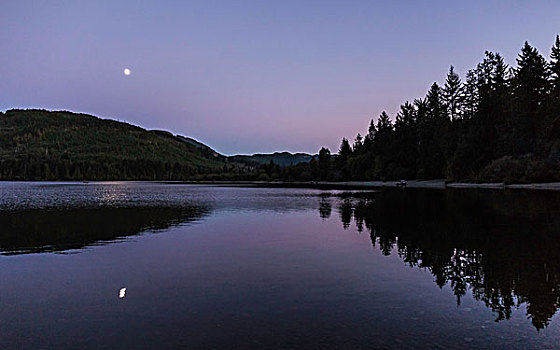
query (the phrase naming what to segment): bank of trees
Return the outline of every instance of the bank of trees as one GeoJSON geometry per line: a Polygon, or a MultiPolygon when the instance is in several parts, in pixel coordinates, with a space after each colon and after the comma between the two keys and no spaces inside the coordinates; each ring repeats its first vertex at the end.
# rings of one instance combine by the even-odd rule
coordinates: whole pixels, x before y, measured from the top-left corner
{"type": "Polygon", "coordinates": [[[372,119],[365,136],[358,134],[352,144],[347,139],[343,139],[337,154],[332,157],[324,157],[331,152],[323,148],[317,164],[298,165],[286,173],[290,176],[302,179],[310,178],[325,180],[381,180],[421,178],[425,179],[442,178],[457,180],[522,182],[560,180],[560,37],[557,36],[548,61],[526,41],[517,59],[516,67],[509,67],[499,53],[487,51],[482,62],[467,72],[463,82],[452,65],[443,84],[433,83],[426,96],[403,104],[393,119],[383,111],[375,123],[372,119]]]}
{"type": "Polygon", "coordinates": [[[41,110],[10,110],[5,113],[0,113],[0,180],[178,180],[187,180],[197,176],[222,170],[224,156],[217,156],[209,149],[198,147],[184,139],[163,131],[148,131],[132,125],[111,120],[104,120],[89,115],[66,112],[52,112],[41,110]]]}

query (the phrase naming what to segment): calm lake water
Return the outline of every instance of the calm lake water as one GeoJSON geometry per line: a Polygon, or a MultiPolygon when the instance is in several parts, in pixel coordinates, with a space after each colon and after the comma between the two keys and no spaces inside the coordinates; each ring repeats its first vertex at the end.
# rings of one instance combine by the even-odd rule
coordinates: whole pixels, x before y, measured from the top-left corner
{"type": "Polygon", "coordinates": [[[547,192],[448,190],[327,191],[303,189],[274,189],[143,183],[0,183],[0,349],[199,349],[273,348],[502,349],[556,349],[560,347],[560,320],[556,314],[560,304],[560,194],[547,192]]]}

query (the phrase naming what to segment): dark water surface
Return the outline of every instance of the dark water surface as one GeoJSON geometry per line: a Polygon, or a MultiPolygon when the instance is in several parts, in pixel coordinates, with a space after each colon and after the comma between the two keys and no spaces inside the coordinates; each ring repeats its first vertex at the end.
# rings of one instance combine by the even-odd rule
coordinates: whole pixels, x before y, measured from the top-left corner
{"type": "Polygon", "coordinates": [[[264,348],[511,349],[560,349],[560,320],[556,314],[560,305],[560,194],[547,192],[448,190],[321,191],[317,190],[220,187],[145,183],[0,183],[0,348],[13,349],[209,349],[264,348]]]}

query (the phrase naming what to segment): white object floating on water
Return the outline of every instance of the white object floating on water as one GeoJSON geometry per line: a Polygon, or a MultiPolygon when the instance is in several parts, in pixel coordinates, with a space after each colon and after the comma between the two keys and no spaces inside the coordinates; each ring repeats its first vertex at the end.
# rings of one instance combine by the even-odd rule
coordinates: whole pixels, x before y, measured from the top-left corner
{"type": "Polygon", "coordinates": [[[121,298],[121,299],[125,297],[126,293],[126,288],[121,288],[119,291],[119,298],[121,298]]]}

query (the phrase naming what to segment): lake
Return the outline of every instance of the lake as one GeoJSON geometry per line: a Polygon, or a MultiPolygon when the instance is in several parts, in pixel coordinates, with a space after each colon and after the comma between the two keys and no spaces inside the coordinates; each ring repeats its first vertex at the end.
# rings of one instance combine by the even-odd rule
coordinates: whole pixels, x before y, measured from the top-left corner
{"type": "Polygon", "coordinates": [[[0,183],[0,349],[200,349],[334,348],[441,349],[557,349],[560,345],[560,320],[556,314],[560,304],[560,193],[515,191],[386,189],[377,191],[326,191],[306,189],[239,187],[146,183],[0,183]]]}

